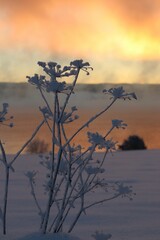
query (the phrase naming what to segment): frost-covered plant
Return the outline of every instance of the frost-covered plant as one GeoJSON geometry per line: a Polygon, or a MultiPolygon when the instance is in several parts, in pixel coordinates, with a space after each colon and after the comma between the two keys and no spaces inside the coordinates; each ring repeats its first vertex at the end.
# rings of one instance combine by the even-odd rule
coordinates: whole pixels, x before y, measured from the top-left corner
{"type": "MultiPolygon", "coordinates": [[[[0,138],[0,150],[1,152],[0,161],[3,165],[5,170],[4,192],[3,200],[2,203],[3,203],[1,207],[0,205],[0,219],[2,222],[2,231],[4,235],[7,233],[7,216],[8,198],[9,185],[10,177],[10,171],[14,172],[15,171],[13,167],[14,162],[15,162],[18,157],[27,146],[32,140],[36,135],[39,130],[43,124],[44,124],[45,120],[42,120],[42,121],[35,130],[32,135],[20,149],[14,156],[10,161],[7,158],[6,152],[2,141],[0,138]]],[[[12,128],[14,125],[12,121],[11,121],[13,118],[13,116],[8,117],[8,112],[9,104],[7,103],[3,103],[2,111],[0,113],[0,127],[4,127],[3,126],[12,128]]]]}
{"type": "Polygon", "coordinates": [[[13,122],[8,123],[8,121],[12,120],[13,118],[13,116],[7,117],[9,105],[8,103],[3,103],[2,111],[0,113],[0,127],[3,125],[11,127],[13,127],[13,122]]]}
{"type": "Polygon", "coordinates": [[[47,157],[41,156],[41,165],[46,168],[46,178],[44,186],[47,196],[47,200],[45,208],[40,205],[35,193],[35,189],[36,171],[31,171],[26,173],[31,186],[31,193],[35,201],[41,220],[40,228],[42,233],[50,231],[56,233],[62,231],[68,221],[68,217],[73,213],[73,218],[67,231],[71,232],[75,226],[79,218],[82,214],[86,214],[87,209],[96,205],[116,198],[120,196],[132,199],[133,192],[131,187],[117,182],[110,184],[104,179],[104,171],[103,164],[106,158],[107,153],[115,151],[117,142],[112,140],[108,135],[116,128],[123,129],[128,125],[121,120],[116,119],[112,120],[110,129],[105,131],[102,136],[97,132],[93,132],[87,131],[89,146],[86,150],[79,142],[79,146],[74,144],[75,137],[85,128],[92,124],[96,119],[102,115],[118,100],[123,99],[136,99],[135,93],[126,93],[123,87],[113,88],[103,90],[103,93],[110,96],[111,102],[100,111],[84,123],[80,128],[76,129],[73,135],[69,135],[66,131],[67,125],[77,120],[79,116],[76,114],[77,110],[76,106],[69,108],[68,103],[74,91],[80,72],[83,71],[88,75],[91,68],[88,62],[83,62],[83,60],[76,60],[71,62],[69,66],[62,66],[54,62],[38,62],[39,66],[43,69],[45,75],[40,75],[36,74],[31,77],[27,76],[28,82],[37,88],[44,102],[44,107],[39,108],[51,134],[51,143],[52,147],[51,152],[47,157]],[[86,202],[87,196],[100,188],[106,192],[106,198],[95,201],[91,203],[86,202]],[[103,150],[103,157],[95,162],[94,158],[94,154],[98,148],[103,150]],[[73,78],[72,83],[67,85],[66,80],[67,76],[73,78]],[[47,94],[51,94],[53,101],[49,102],[47,94]]]}
{"type": "MultiPolygon", "coordinates": [[[[4,197],[3,206],[0,206],[0,218],[2,221],[3,229],[3,233],[6,234],[6,216],[7,212],[8,196],[8,190],[9,180],[9,176],[10,168],[13,172],[14,170],[13,168],[8,166],[8,163],[4,147],[2,142],[0,139],[0,148],[1,154],[0,161],[3,165],[5,169],[5,181],[4,190],[4,194],[3,199],[4,197]]],[[[8,103],[3,103],[2,111],[0,113],[0,127],[5,126],[9,127],[13,127],[13,122],[11,122],[9,121],[13,119],[13,116],[9,117],[6,115],[8,115],[8,111],[9,105],[8,103]]]]}

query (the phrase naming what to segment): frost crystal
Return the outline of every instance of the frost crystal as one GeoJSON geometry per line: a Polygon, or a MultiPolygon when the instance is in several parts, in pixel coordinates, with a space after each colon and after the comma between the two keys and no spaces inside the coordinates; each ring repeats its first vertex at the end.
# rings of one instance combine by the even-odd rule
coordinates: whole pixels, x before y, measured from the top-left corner
{"type": "Polygon", "coordinates": [[[57,78],[67,77],[76,75],[80,69],[87,72],[87,74],[89,74],[88,69],[92,69],[89,64],[90,63],[84,62],[82,61],[84,60],[76,60],[72,62],[71,61],[70,66],[64,66],[62,69],[61,65],[60,65],[55,62],[49,62],[47,63],[39,61],[38,64],[39,66],[43,68],[43,71],[50,77],[49,81],[47,78],[46,80],[46,76],[35,74],[35,75],[31,77],[27,76],[28,80],[28,82],[40,89],[46,90],[47,92],[62,93],[66,93],[67,95],[68,90],[71,90],[70,86],[67,86],[65,81],[61,82],[57,81],[57,78]]]}
{"type": "Polygon", "coordinates": [[[134,199],[131,197],[136,194],[134,192],[133,194],[132,186],[124,186],[124,184],[122,183],[117,183],[117,187],[116,192],[117,192],[123,197],[121,198],[125,197],[129,198],[130,200],[134,199]]]}
{"type": "Polygon", "coordinates": [[[47,107],[42,107],[44,108],[39,107],[40,110],[45,117],[46,118],[51,118],[52,117],[52,113],[50,111],[47,107]]]}
{"type": "Polygon", "coordinates": [[[40,76],[37,74],[35,74],[35,75],[31,77],[27,76],[25,77],[28,78],[28,82],[33,85],[35,85],[39,88],[41,88],[43,86],[45,77],[41,75],[40,76]]]}
{"type": "Polygon", "coordinates": [[[127,124],[123,122],[123,120],[114,119],[113,121],[112,119],[112,126],[116,128],[120,128],[125,129],[127,125],[127,124]]]}
{"type": "Polygon", "coordinates": [[[88,133],[89,142],[98,146],[99,149],[107,148],[105,149],[112,151],[113,149],[113,152],[116,148],[116,146],[117,142],[113,142],[111,138],[111,140],[105,140],[105,138],[98,133],[97,132],[95,133],[88,132],[87,135],[88,133]]]}
{"type": "Polygon", "coordinates": [[[89,142],[93,144],[95,144],[102,148],[104,147],[105,140],[104,137],[97,132],[95,133],[88,132],[87,135],[88,133],[89,142]]]}
{"type": "Polygon", "coordinates": [[[116,150],[116,147],[117,141],[115,142],[112,141],[112,139],[108,140],[106,140],[105,143],[105,147],[107,150],[114,151],[116,150]]]}
{"type": "Polygon", "coordinates": [[[87,62],[83,62],[83,60],[75,60],[71,62],[70,65],[70,66],[77,67],[75,68],[80,69],[86,72],[87,74],[88,76],[89,74],[88,68],[89,69],[93,70],[93,68],[89,66],[91,65],[87,62]]]}
{"type": "Polygon", "coordinates": [[[33,170],[34,171],[27,171],[25,174],[27,178],[28,176],[29,181],[33,183],[35,183],[35,177],[37,173],[37,172],[33,170]]]}
{"type": "Polygon", "coordinates": [[[44,68],[46,65],[46,63],[44,62],[39,61],[38,64],[40,66],[44,68]]]}
{"type": "Polygon", "coordinates": [[[115,88],[111,88],[108,90],[104,89],[103,92],[103,93],[111,95],[111,100],[112,98],[115,99],[125,99],[123,100],[127,99],[131,100],[132,98],[137,99],[136,95],[133,91],[133,93],[126,93],[122,86],[120,87],[115,88]]]}
{"type": "Polygon", "coordinates": [[[59,82],[55,80],[56,81],[49,81],[51,82],[47,81],[45,83],[45,87],[47,92],[56,92],[54,93],[58,92],[56,93],[60,92],[58,93],[62,92],[66,92],[64,91],[69,89],[66,87],[66,82],[59,82]]]}
{"type": "Polygon", "coordinates": [[[66,174],[66,173],[68,169],[68,164],[62,157],[61,163],[60,161],[59,172],[61,174],[66,174]]]}
{"type": "Polygon", "coordinates": [[[77,111],[77,107],[75,106],[74,106],[71,108],[72,112],[77,111]]]}
{"type": "Polygon", "coordinates": [[[12,116],[8,118],[6,118],[7,112],[8,114],[8,110],[9,104],[7,103],[3,103],[3,108],[1,112],[0,113],[0,124],[5,125],[11,127],[13,127],[14,126],[12,122],[8,124],[9,123],[5,123],[8,121],[14,118],[12,117],[14,116],[12,116]]]}
{"type": "Polygon", "coordinates": [[[60,122],[64,124],[65,122],[65,124],[68,123],[72,122],[80,117],[77,115],[73,115],[73,112],[77,111],[76,105],[75,107],[74,105],[71,109],[71,112],[65,112],[67,111],[63,112],[63,114],[61,118],[60,122]]]}
{"type": "Polygon", "coordinates": [[[87,68],[91,66],[90,65],[88,62],[83,62],[82,58],[81,60],[75,60],[70,63],[70,65],[81,69],[83,68],[87,68]]]}

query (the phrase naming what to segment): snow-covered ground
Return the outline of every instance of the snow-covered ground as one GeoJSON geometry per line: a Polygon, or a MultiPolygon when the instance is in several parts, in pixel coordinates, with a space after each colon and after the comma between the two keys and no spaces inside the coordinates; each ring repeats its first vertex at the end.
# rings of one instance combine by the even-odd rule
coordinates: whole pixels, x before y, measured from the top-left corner
{"type": "MultiPolygon", "coordinates": [[[[89,240],[94,239],[90,236],[97,230],[106,233],[111,233],[113,240],[160,240],[160,150],[146,150],[142,151],[115,152],[113,156],[109,154],[105,162],[106,174],[106,178],[109,182],[116,181],[122,181],[129,185],[132,185],[136,194],[132,202],[125,198],[119,198],[92,208],[87,211],[87,215],[82,216],[79,221],[72,234],[82,240],[89,240]]],[[[38,232],[39,226],[39,218],[32,198],[29,193],[30,191],[27,178],[24,175],[25,171],[34,169],[38,171],[39,167],[39,160],[38,156],[30,155],[22,155],[14,165],[16,172],[11,174],[11,179],[9,195],[8,216],[8,237],[4,237],[0,236],[1,240],[5,239],[10,240],[42,240],[35,232],[38,232]]],[[[40,189],[37,184],[38,197],[39,195],[41,205],[44,206],[45,196],[40,191],[40,189]]],[[[1,193],[4,179],[2,172],[0,175],[0,191],[1,193]]],[[[39,180],[43,182],[43,174],[39,175],[39,180]]],[[[100,158],[102,153],[96,153],[96,158],[100,158]]],[[[53,239],[49,235],[45,240],[53,239]]],[[[60,235],[58,239],[63,239],[60,235]]],[[[94,198],[98,197],[95,193],[94,198]]],[[[67,235],[64,239],[68,240],[67,235]]],[[[72,240],[77,239],[73,237],[72,240]]]]}

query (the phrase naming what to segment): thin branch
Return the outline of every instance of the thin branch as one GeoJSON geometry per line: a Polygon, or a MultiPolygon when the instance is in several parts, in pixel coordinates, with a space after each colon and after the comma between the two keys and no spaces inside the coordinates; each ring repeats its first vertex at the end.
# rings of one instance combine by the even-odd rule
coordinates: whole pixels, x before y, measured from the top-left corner
{"type": "Polygon", "coordinates": [[[3,162],[5,166],[5,180],[4,195],[4,204],[2,214],[3,231],[3,234],[6,235],[6,217],[7,213],[8,197],[9,181],[9,171],[10,169],[8,165],[6,155],[5,150],[1,141],[0,142],[0,146],[2,154],[3,162]]]}
{"type": "Polygon", "coordinates": [[[91,123],[94,121],[109,109],[114,103],[117,99],[115,97],[112,102],[104,109],[97,114],[91,118],[78,129],[70,138],[65,144],[63,147],[64,149],[68,143],[70,143],[79,132],[86,127],[91,123]]]}
{"type": "MultiPolygon", "coordinates": [[[[52,134],[52,155],[50,174],[50,181],[51,185],[49,191],[48,199],[46,209],[43,223],[42,227],[42,231],[45,235],[49,219],[50,213],[50,209],[52,205],[53,192],[54,188],[53,183],[54,182],[53,175],[54,171],[55,157],[55,141],[54,143],[55,135],[56,120],[57,116],[56,114],[57,108],[57,104],[56,100],[57,98],[57,94],[55,94],[54,103],[54,114],[52,114],[53,116],[52,134]]],[[[48,104],[47,100],[46,99],[46,104],[48,104]]],[[[50,110],[51,112],[51,109],[50,110]]]]}
{"type": "Polygon", "coordinates": [[[8,165],[10,167],[12,167],[13,164],[18,157],[21,153],[32,140],[35,136],[39,130],[45,122],[45,120],[44,118],[35,130],[32,135],[27,141],[16,154],[13,159],[8,165]]]}
{"type": "MultiPolygon", "coordinates": [[[[82,211],[83,213],[84,202],[84,198],[85,194],[83,190],[82,193],[80,196],[81,200],[81,204],[80,209],[78,213],[70,227],[68,231],[70,233],[73,229],[78,220],[81,215],[82,211]]],[[[81,185],[84,186],[84,183],[81,170],[80,168],[81,175],[80,178],[81,185]]]]}
{"type": "Polygon", "coordinates": [[[5,182],[6,180],[5,184],[5,188],[4,201],[3,216],[3,234],[6,235],[6,224],[7,226],[6,221],[7,209],[8,201],[8,197],[9,183],[9,168],[10,167],[6,166],[6,177],[5,182]]]}
{"type": "Polygon", "coordinates": [[[122,194],[118,193],[120,194],[115,195],[112,197],[101,200],[93,203],[85,207],[84,208],[83,210],[85,211],[87,209],[98,204],[100,204],[104,202],[112,200],[120,196],[122,194]]]}
{"type": "Polygon", "coordinates": [[[38,88],[41,94],[42,98],[47,106],[47,107],[51,114],[52,114],[52,111],[46,98],[44,94],[43,93],[42,89],[39,87],[38,88]]]}
{"type": "Polygon", "coordinates": [[[39,212],[39,214],[41,217],[42,220],[43,218],[43,212],[39,204],[35,193],[34,186],[33,182],[30,180],[29,183],[30,181],[31,191],[31,195],[32,195],[35,202],[35,206],[36,205],[39,212]]]}
{"type": "Polygon", "coordinates": [[[60,123],[61,120],[63,116],[63,114],[69,101],[70,97],[73,92],[75,86],[79,75],[80,69],[81,68],[77,69],[77,73],[74,80],[70,91],[68,95],[67,96],[67,97],[63,106],[63,110],[62,108],[61,112],[58,122],[60,123]]]}

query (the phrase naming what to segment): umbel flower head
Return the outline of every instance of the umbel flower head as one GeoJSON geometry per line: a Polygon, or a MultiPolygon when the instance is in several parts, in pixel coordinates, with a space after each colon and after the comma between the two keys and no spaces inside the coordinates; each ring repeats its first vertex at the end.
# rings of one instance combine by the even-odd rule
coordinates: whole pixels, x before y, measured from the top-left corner
{"type": "Polygon", "coordinates": [[[5,125],[11,127],[13,127],[13,123],[12,122],[8,124],[7,121],[11,120],[12,118],[13,120],[13,116],[11,116],[8,118],[6,118],[7,113],[8,115],[8,110],[9,104],[7,103],[3,103],[3,107],[1,112],[0,113],[0,124],[5,125]]]}
{"type": "Polygon", "coordinates": [[[31,171],[27,171],[25,174],[27,178],[28,176],[29,181],[31,181],[34,185],[35,183],[35,178],[37,174],[37,172],[33,170],[31,171]]]}
{"type": "Polygon", "coordinates": [[[114,151],[116,150],[116,146],[117,142],[113,142],[112,139],[108,140],[106,140],[103,136],[96,132],[97,133],[87,132],[88,137],[88,141],[93,145],[99,146],[98,147],[98,149],[102,149],[105,148],[107,150],[114,151]]]}
{"type": "Polygon", "coordinates": [[[97,132],[95,133],[87,132],[88,137],[88,141],[92,144],[98,145],[100,147],[98,148],[103,148],[105,144],[105,140],[104,137],[97,132]]]}
{"type": "Polygon", "coordinates": [[[129,198],[129,200],[133,200],[133,195],[137,195],[133,192],[132,186],[125,186],[124,183],[121,183],[117,182],[116,185],[117,185],[116,189],[116,193],[115,194],[117,194],[117,193],[120,194],[122,198],[125,197],[129,198]]]}
{"type": "Polygon", "coordinates": [[[64,112],[60,122],[63,124],[66,124],[74,121],[75,120],[76,120],[80,117],[77,115],[73,115],[74,112],[78,110],[77,109],[76,106],[74,106],[72,107],[70,112],[65,112],[67,111],[64,112]]]}
{"type": "Polygon", "coordinates": [[[114,119],[112,121],[112,126],[119,129],[120,128],[125,129],[127,126],[127,124],[122,121],[124,120],[114,119]]]}
{"type": "Polygon", "coordinates": [[[126,100],[127,99],[131,100],[133,97],[133,99],[137,99],[137,97],[135,93],[134,92],[130,93],[126,93],[122,86],[115,88],[111,88],[108,90],[104,89],[103,92],[103,93],[108,94],[111,96],[111,99],[122,99],[126,100]]]}
{"type": "Polygon", "coordinates": [[[38,89],[42,89],[47,91],[45,92],[52,92],[56,93],[61,92],[66,93],[64,92],[69,90],[69,86],[68,88],[65,81],[61,82],[58,82],[55,77],[53,81],[53,79],[47,80],[45,76],[40,75],[36,74],[35,75],[31,77],[27,76],[28,80],[29,83],[36,86],[38,89]]]}
{"type": "Polygon", "coordinates": [[[89,66],[91,65],[87,62],[83,62],[83,60],[75,60],[71,62],[70,61],[70,66],[74,67],[75,68],[80,69],[86,72],[87,74],[88,75],[89,75],[89,71],[87,70],[91,69],[89,70],[93,70],[93,68],[89,66]]]}
{"type": "Polygon", "coordinates": [[[67,86],[66,82],[64,81],[61,82],[57,80],[65,77],[74,76],[78,75],[80,70],[82,70],[89,74],[89,69],[92,69],[89,64],[88,62],[83,62],[83,60],[75,60],[69,63],[71,64],[68,66],[61,67],[61,65],[55,62],[48,62],[48,63],[40,61],[38,63],[39,66],[43,68],[43,70],[45,73],[49,78],[50,79],[46,79],[46,76],[35,74],[33,77],[27,76],[28,80],[28,82],[40,89],[46,90],[47,92],[62,93],[67,93],[69,89],[70,90],[71,90],[71,86],[67,86]]]}

